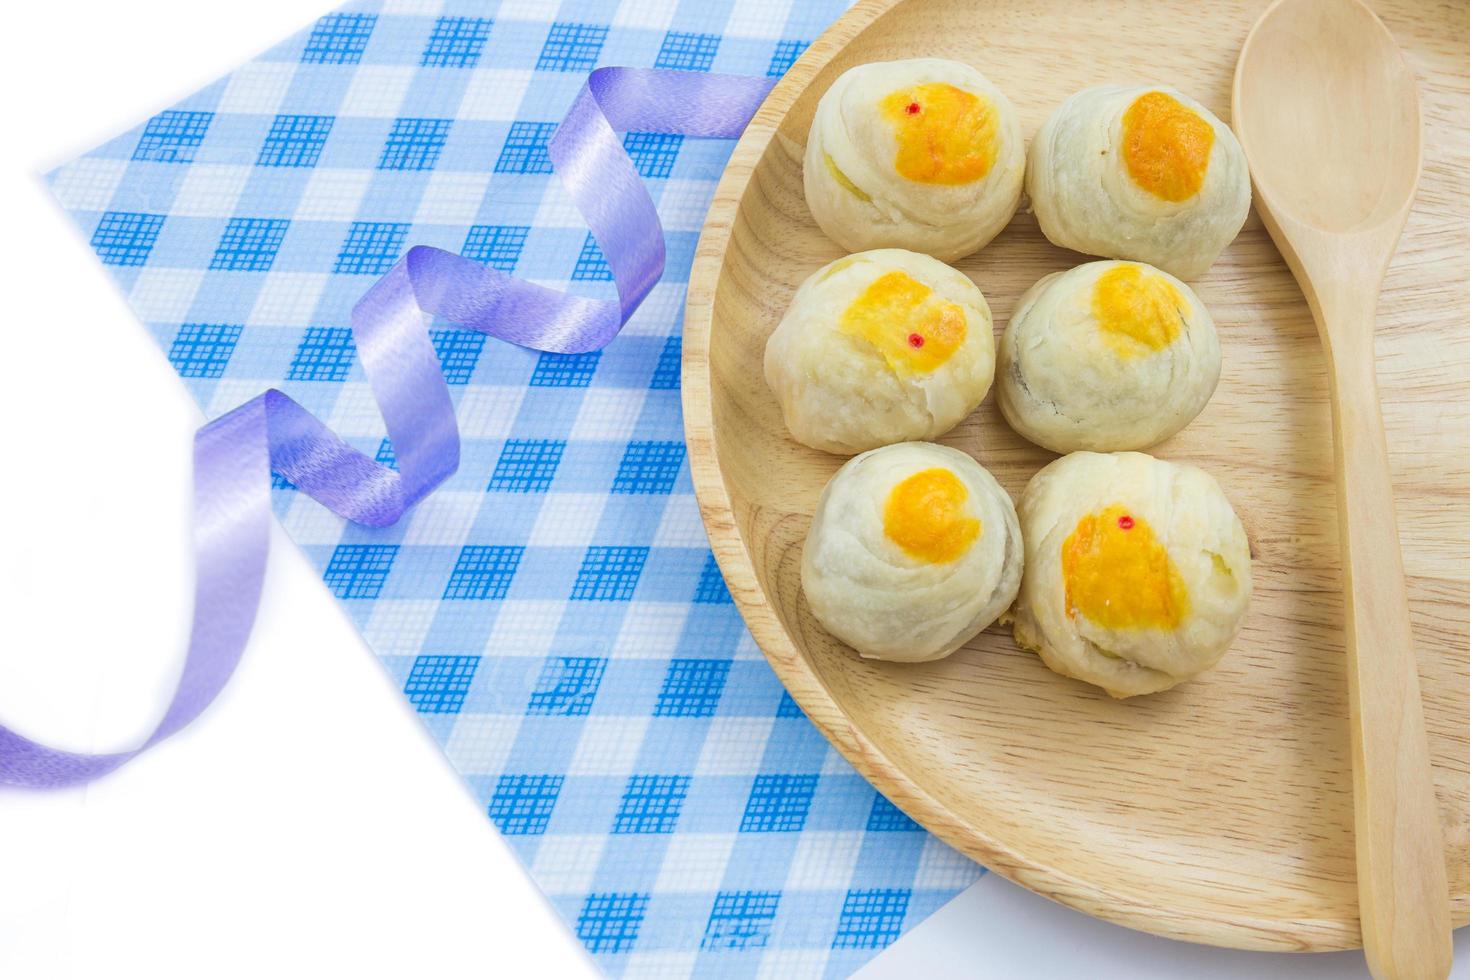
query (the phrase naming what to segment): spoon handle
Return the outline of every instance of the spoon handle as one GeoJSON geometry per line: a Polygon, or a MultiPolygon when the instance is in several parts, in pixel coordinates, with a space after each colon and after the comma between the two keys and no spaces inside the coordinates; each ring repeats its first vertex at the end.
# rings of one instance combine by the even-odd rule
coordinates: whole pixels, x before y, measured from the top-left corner
{"type": "Polygon", "coordinates": [[[1369,318],[1367,323],[1321,323],[1331,365],[1339,526],[1344,568],[1347,670],[1353,762],[1358,884],[1362,935],[1370,970],[1381,980],[1446,977],[1451,963],[1451,931],[1444,853],[1425,729],[1375,367],[1372,326],[1376,298],[1336,306],[1341,316],[1369,318]]]}

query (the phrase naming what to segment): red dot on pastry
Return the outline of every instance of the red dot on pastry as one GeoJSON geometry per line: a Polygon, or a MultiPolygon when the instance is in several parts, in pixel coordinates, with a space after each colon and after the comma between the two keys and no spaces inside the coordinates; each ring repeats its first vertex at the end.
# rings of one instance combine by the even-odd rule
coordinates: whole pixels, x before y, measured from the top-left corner
{"type": "Polygon", "coordinates": [[[1118,518],[1117,524],[1119,528],[1123,530],[1128,530],[1134,527],[1135,521],[1130,515],[1123,515],[1118,518]]]}
{"type": "Polygon", "coordinates": [[[905,111],[909,115],[916,115],[921,111],[921,107],[919,103],[915,102],[910,102],[906,107],[905,111]]]}
{"type": "Polygon", "coordinates": [[[911,333],[907,339],[910,346],[915,349],[921,349],[925,343],[925,339],[920,333],[911,333]]]}

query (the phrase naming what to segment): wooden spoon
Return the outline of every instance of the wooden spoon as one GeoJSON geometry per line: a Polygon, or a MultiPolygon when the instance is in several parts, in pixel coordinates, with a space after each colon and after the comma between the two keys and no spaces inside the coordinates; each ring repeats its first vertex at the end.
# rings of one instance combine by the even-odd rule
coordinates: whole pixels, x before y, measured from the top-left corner
{"type": "Polygon", "coordinates": [[[1258,211],[1309,302],[1329,361],[1341,547],[1344,567],[1347,669],[1354,779],[1357,867],[1362,936],[1369,967],[1378,978],[1446,977],[1452,956],[1446,870],[1424,724],[1376,377],[1373,330],[1380,287],[1413,200],[1421,164],[1420,114],[1414,77],[1385,26],[1358,0],[1278,0],[1263,14],[1248,36],[1237,64],[1232,101],[1233,123],[1250,165],[1258,211]]]}

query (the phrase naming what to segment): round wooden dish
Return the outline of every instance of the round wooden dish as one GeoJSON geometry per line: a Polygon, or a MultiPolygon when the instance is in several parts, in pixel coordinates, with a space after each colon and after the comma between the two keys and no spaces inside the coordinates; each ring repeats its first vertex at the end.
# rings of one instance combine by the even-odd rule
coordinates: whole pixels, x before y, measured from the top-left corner
{"type": "MultiPolygon", "coordinates": [[[[1173,83],[1227,118],[1231,75],[1241,42],[1266,0],[1198,4],[1191,0],[862,0],[809,50],[773,93],[737,147],[710,211],[691,277],[684,343],[684,410],[694,478],[714,552],[751,630],[795,700],[854,765],[900,807],[957,849],[1032,890],[1106,919],[1171,937],[1248,948],[1320,951],[1359,944],[1331,448],[1323,359],[1305,302],[1256,218],[1196,288],[1218,321],[1226,360],[1213,403],[1189,428],[1153,451],[1208,468],[1236,504],[1254,547],[1256,581],[1252,615],[1234,647],[1214,672],[1165,694],[1120,702],[1050,672],[996,627],[947,660],[918,666],[863,662],[812,622],[799,589],[799,555],[819,490],[843,460],[793,443],[761,375],[763,345],[802,278],[841,253],[812,223],[801,194],[800,156],[816,101],[841,70],[868,61],[935,54],[976,64],[1016,102],[1029,139],[1049,111],[1074,90],[1103,81],[1173,83]]],[[[1470,8],[1461,4],[1375,0],[1420,75],[1426,132],[1424,181],[1382,301],[1378,341],[1381,377],[1456,925],[1470,918],[1470,386],[1470,8]]],[[[1002,328],[1024,287],[1083,258],[1050,246],[1024,213],[988,248],[959,264],[986,292],[1002,328]]],[[[990,399],[944,441],[974,454],[1014,495],[1050,457],[1009,431],[990,399]]]]}

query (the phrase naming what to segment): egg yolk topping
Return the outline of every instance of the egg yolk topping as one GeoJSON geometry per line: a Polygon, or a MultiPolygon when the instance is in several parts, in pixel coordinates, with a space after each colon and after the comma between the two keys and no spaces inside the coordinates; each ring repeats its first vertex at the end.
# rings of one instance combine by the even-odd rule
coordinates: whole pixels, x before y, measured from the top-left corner
{"type": "Polygon", "coordinates": [[[1092,315],[1104,337],[1121,357],[1130,357],[1164,349],[1174,342],[1181,330],[1184,319],[1192,312],[1179,290],[1163,276],[1146,270],[1138,265],[1125,264],[1113,267],[1101,275],[1094,285],[1091,303],[1092,315]]]}
{"type": "Polygon", "coordinates": [[[1083,617],[1107,630],[1148,628],[1175,630],[1189,613],[1188,593],[1175,565],[1147,521],[1116,504],[1083,517],[1062,545],[1061,554],[1067,618],[1083,617]]]}
{"type": "Polygon", "coordinates": [[[989,100],[948,83],[932,82],[919,84],[888,94],[880,103],[880,111],[894,129],[898,147],[894,166],[901,176],[920,183],[951,185],[967,184],[985,177],[995,162],[997,151],[998,114],[989,100]]]}
{"type": "Polygon", "coordinates": [[[1138,97],[1125,112],[1123,118],[1123,159],[1134,182],[1145,191],[1166,201],[1181,202],[1197,194],[1203,185],[1215,136],[1213,128],[1205,119],[1166,93],[1153,91],[1138,97]]]}
{"type": "Polygon", "coordinates": [[[963,482],[951,470],[938,467],[920,471],[899,482],[889,494],[884,510],[884,534],[908,555],[921,561],[936,564],[952,562],[963,556],[981,535],[982,527],[980,520],[966,513],[965,506],[969,493],[963,482]]]}
{"type": "Polygon", "coordinates": [[[942,300],[930,287],[901,271],[893,271],[876,278],[841,315],[838,328],[844,333],[865,340],[880,353],[891,370],[901,377],[933,371],[949,360],[967,337],[967,321],[964,309],[960,305],[942,300]]]}

